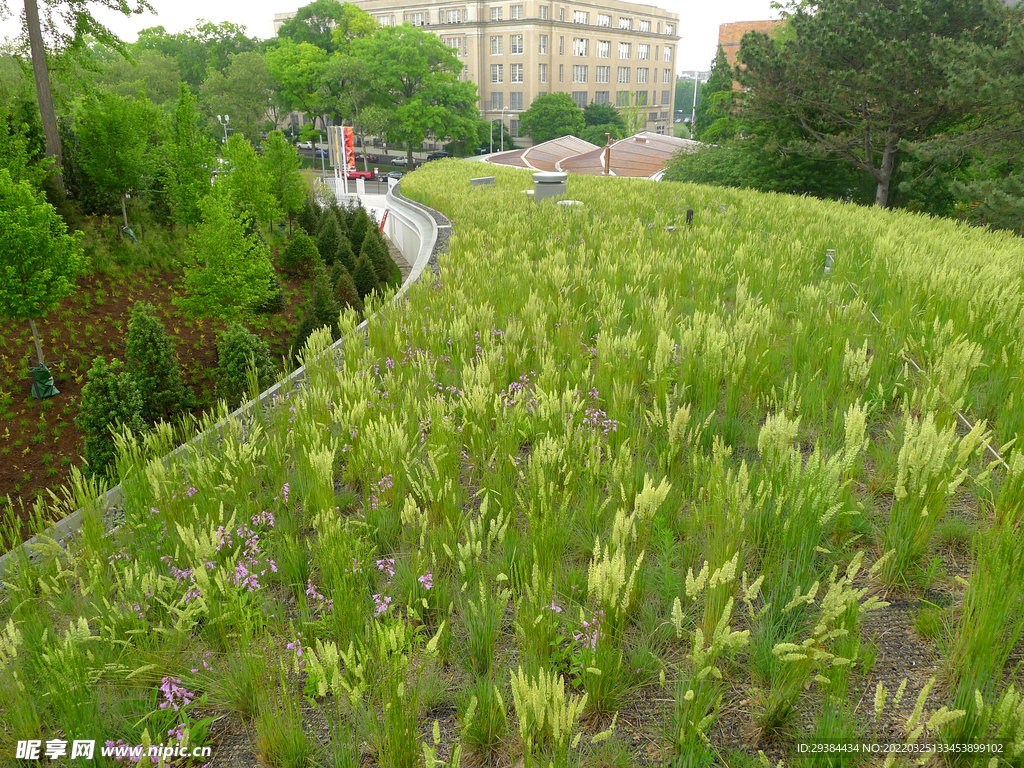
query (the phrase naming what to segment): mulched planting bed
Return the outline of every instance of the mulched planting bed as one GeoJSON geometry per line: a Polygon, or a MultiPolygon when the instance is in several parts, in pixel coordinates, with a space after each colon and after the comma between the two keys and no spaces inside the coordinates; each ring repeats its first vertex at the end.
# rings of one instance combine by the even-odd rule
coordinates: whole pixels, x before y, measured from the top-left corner
{"type": "MultiPolygon", "coordinates": [[[[79,279],[77,290],[37,323],[44,355],[61,395],[40,402],[31,396],[29,369],[36,359],[29,324],[7,324],[0,332],[0,498],[9,495],[19,515],[30,507],[38,494],[57,489],[66,481],[72,466],[80,463],[84,436],[74,422],[79,410],[79,400],[88,370],[97,356],[122,358],[130,313],[137,300],[152,303],[174,344],[186,382],[196,394],[200,407],[197,413],[213,404],[216,334],[227,325],[221,321],[191,318],[173,300],[183,295],[182,273],[145,269],[113,275],[88,275],[79,279]]],[[[284,310],[274,315],[260,316],[257,332],[268,341],[272,356],[279,361],[288,354],[294,327],[307,300],[306,279],[280,274],[286,297],[284,310]]]]}

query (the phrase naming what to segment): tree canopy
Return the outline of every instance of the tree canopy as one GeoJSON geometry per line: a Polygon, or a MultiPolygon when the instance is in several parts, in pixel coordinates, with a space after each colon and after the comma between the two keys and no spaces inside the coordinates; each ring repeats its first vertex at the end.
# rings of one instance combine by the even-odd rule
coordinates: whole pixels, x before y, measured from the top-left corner
{"type": "Polygon", "coordinates": [[[300,8],[294,17],[283,23],[278,32],[279,38],[288,38],[297,43],[309,43],[331,54],[338,52],[346,53],[352,39],[370,33],[376,26],[376,22],[368,13],[352,3],[343,3],[336,0],[316,0],[300,8]]]}
{"type": "Polygon", "coordinates": [[[580,136],[585,126],[584,114],[567,93],[551,93],[537,97],[526,111],[520,115],[521,129],[537,143],[541,143],[556,138],[569,135],[580,136]]]}
{"type": "MultiPolygon", "coordinates": [[[[861,0],[821,0],[811,3],[790,1],[785,10],[787,34],[774,39],[762,33],[750,32],[743,38],[736,77],[746,89],[745,115],[792,126],[800,130],[803,139],[792,146],[805,154],[833,155],[869,173],[876,183],[875,205],[888,206],[893,176],[903,151],[903,144],[933,136],[954,126],[963,114],[964,105],[953,105],[942,95],[947,79],[941,46],[945,44],[995,44],[1000,32],[997,3],[950,0],[887,0],[878,3],[861,0]]],[[[706,130],[706,125],[698,121],[698,130],[706,130]]]]}
{"type": "Polygon", "coordinates": [[[462,140],[476,132],[479,115],[476,105],[478,98],[474,83],[459,81],[463,65],[456,54],[437,35],[407,24],[402,26],[379,28],[372,36],[356,38],[351,45],[351,55],[374,66],[380,85],[377,102],[393,112],[395,119],[387,126],[389,142],[407,142],[410,160],[413,147],[421,146],[428,131],[441,142],[462,140]]]}

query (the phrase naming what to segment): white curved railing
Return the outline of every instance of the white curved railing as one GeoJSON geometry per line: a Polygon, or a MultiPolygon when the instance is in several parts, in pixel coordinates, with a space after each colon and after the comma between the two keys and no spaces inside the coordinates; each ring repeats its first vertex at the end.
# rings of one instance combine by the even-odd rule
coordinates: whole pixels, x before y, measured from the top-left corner
{"type": "MultiPolygon", "coordinates": [[[[385,199],[389,213],[385,225],[385,233],[398,247],[412,268],[411,273],[391,301],[400,301],[412,283],[418,281],[428,264],[438,242],[438,224],[425,207],[395,196],[395,186],[388,189],[385,199]]],[[[0,580],[4,579],[8,568],[12,567],[21,555],[29,555],[47,540],[63,546],[70,542],[82,527],[84,511],[80,508],[53,525],[50,529],[29,539],[19,546],[0,556],[0,580]]],[[[220,436],[227,421],[244,418],[257,409],[269,406],[282,389],[299,384],[305,377],[305,367],[300,367],[277,382],[254,399],[250,400],[211,428],[178,447],[163,459],[167,462],[214,431],[220,436]]],[[[105,511],[116,508],[124,502],[121,485],[109,489],[100,502],[105,511]]],[[[341,349],[344,339],[339,339],[324,354],[336,353],[341,349]]],[[[369,321],[367,317],[354,331],[363,334],[369,321]]]]}

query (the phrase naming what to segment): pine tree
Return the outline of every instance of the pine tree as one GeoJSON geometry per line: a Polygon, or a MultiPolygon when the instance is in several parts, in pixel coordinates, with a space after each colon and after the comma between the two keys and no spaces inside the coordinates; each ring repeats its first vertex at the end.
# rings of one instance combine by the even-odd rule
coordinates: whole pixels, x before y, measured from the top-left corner
{"type": "Polygon", "coordinates": [[[316,244],[310,236],[301,227],[296,229],[295,233],[285,247],[280,258],[280,265],[286,271],[304,275],[310,274],[322,260],[316,244]]]}
{"type": "Polygon", "coordinates": [[[356,257],[349,239],[343,236],[340,240],[336,262],[343,265],[350,275],[354,272],[356,263],[356,257]]]}
{"type": "Polygon", "coordinates": [[[256,368],[257,388],[261,391],[269,387],[274,381],[277,375],[277,369],[273,362],[266,342],[238,323],[233,323],[227,330],[219,334],[217,340],[217,396],[227,401],[230,407],[234,407],[247,398],[249,391],[249,370],[252,365],[256,368]]]}
{"type": "Polygon", "coordinates": [[[321,213],[313,198],[307,195],[303,206],[297,216],[297,224],[309,234],[314,235],[317,231],[321,213]]]}
{"type": "Polygon", "coordinates": [[[386,284],[391,275],[392,262],[386,244],[378,233],[370,231],[363,241],[360,256],[366,258],[373,266],[379,283],[386,284]]]}
{"type": "Polygon", "coordinates": [[[316,244],[320,255],[325,264],[329,266],[333,265],[337,259],[341,241],[344,236],[342,232],[336,216],[333,211],[328,210],[321,221],[316,244]]]}
{"type": "Polygon", "coordinates": [[[357,261],[356,271],[353,277],[356,287],[361,298],[364,299],[370,294],[380,289],[379,283],[376,272],[371,262],[361,254],[357,261]]]}
{"type": "Polygon", "coordinates": [[[352,216],[352,221],[349,230],[349,238],[354,252],[359,253],[362,248],[364,239],[368,231],[375,228],[371,220],[364,207],[360,204],[354,210],[352,216]]]}
{"type": "Polygon", "coordinates": [[[340,308],[334,294],[333,287],[326,270],[316,270],[311,289],[311,300],[296,331],[295,339],[292,346],[295,353],[301,350],[307,338],[317,329],[327,326],[331,328],[333,338],[337,339],[339,334],[338,328],[340,308]]]}
{"type": "Polygon", "coordinates": [[[176,353],[163,325],[156,316],[153,305],[146,302],[137,302],[132,312],[126,342],[125,360],[137,383],[142,399],[142,416],[148,422],[153,423],[160,419],[166,420],[183,410],[194,407],[194,397],[182,378],[176,353]]]}
{"type": "Polygon", "coordinates": [[[731,96],[733,82],[731,70],[723,47],[719,45],[708,82],[700,86],[701,100],[696,108],[693,134],[695,138],[700,139],[702,135],[721,115],[716,113],[721,110],[721,103],[724,97],[713,98],[716,93],[724,93],[731,96]],[[719,106],[719,110],[714,109],[719,106]]]}
{"type": "Polygon", "coordinates": [[[351,307],[362,313],[364,309],[364,304],[360,296],[350,271],[340,263],[336,263],[331,274],[331,279],[336,299],[341,307],[351,307]]]}
{"type": "Polygon", "coordinates": [[[143,434],[146,428],[141,415],[143,403],[138,384],[120,360],[113,359],[108,366],[102,357],[97,357],[87,375],[88,380],[82,391],[80,413],[75,422],[84,433],[84,457],[91,475],[110,474],[116,454],[115,442],[112,431],[126,427],[137,436],[143,434]]]}

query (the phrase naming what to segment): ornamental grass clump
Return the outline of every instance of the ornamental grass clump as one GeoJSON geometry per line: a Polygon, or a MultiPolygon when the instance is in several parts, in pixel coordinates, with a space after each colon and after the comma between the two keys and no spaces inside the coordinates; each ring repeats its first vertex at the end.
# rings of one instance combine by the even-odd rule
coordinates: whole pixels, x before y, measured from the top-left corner
{"type": "Polygon", "coordinates": [[[899,454],[893,501],[884,535],[884,547],[895,550],[895,556],[888,561],[881,577],[889,584],[905,583],[910,572],[919,567],[929,548],[933,532],[941,522],[948,508],[950,498],[971,474],[968,464],[980,451],[988,438],[985,422],[979,421],[969,433],[960,438],[953,423],[944,429],[938,426],[935,412],[930,412],[919,418],[907,412],[903,421],[903,441],[899,454]]]}
{"type": "Polygon", "coordinates": [[[536,759],[557,756],[564,760],[578,746],[581,736],[576,727],[586,705],[586,694],[579,696],[566,693],[564,679],[561,675],[541,669],[535,675],[526,675],[520,667],[517,672],[511,674],[511,685],[516,720],[526,766],[534,766],[536,759]]]}

